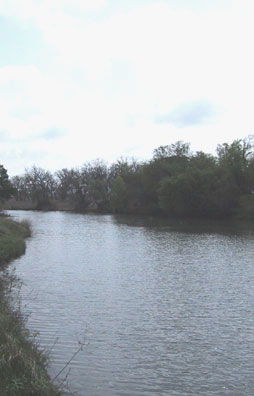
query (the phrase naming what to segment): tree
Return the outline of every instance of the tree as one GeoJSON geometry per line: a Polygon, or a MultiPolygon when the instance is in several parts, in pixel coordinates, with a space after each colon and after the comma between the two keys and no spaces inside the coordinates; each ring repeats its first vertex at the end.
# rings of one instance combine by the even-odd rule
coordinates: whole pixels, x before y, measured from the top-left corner
{"type": "Polygon", "coordinates": [[[184,167],[174,168],[174,172],[167,176],[160,179],[158,193],[159,206],[165,213],[178,216],[191,217],[223,217],[230,216],[234,211],[238,204],[239,197],[241,193],[239,185],[237,184],[235,175],[225,159],[225,163],[218,162],[215,157],[206,154],[202,152],[198,152],[190,157],[184,167]]]}
{"type": "Polygon", "coordinates": [[[14,189],[15,190],[14,195],[17,201],[23,201],[30,200],[30,197],[27,184],[24,176],[15,176],[11,178],[11,182],[14,189]]]}
{"type": "Polygon", "coordinates": [[[100,212],[109,211],[109,192],[108,169],[107,164],[102,160],[98,159],[91,162],[86,162],[81,169],[81,176],[82,184],[86,189],[86,197],[88,206],[95,208],[100,212]]]}
{"type": "Polygon", "coordinates": [[[253,154],[252,150],[252,146],[249,140],[245,139],[244,140],[238,139],[240,140],[234,140],[232,144],[225,143],[217,146],[217,151],[219,163],[222,172],[228,176],[239,188],[239,193],[248,193],[249,191],[248,168],[250,159],[253,154]]]}
{"type": "Polygon", "coordinates": [[[114,180],[112,186],[110,201],[111,207],[114,213],[125,213],[128,205],[128,193],[126,184],[123,179],[119,174],[114,180]]]}
{"type": "Polygon", "coordinates": [[[141,178],[141,170],[143,165],[134,159],[129,160],[122,158],[111,166],[109,174],[110,186],[111,192],[110,196],[111,206],[115,211],[117,210],[126,213],[143,213],[142,204],[143,188],[141,178]],[[124,200],[122,204],[120,203],[121,199],[124,200]]]}
{"type": "Polygon", "coordinates": [[[14,192],[14,188],[11,183],[8,176],[7,171],[2,164],[1,166],[0,164],[0,201],[3,202],[11,197],[14,192]]]}
{"type": "Polygon", "coordinates": [[[154,150],[153,157],[155,159],[159,159],[171,157],[188,157],[190,154],[190,147],[189,143],[185,143],[181,141],[177,141],[176,143],[170,145],[162,146],[161,146],[154,150]]]}
{"type": "Polygon", "coordinates": [[[50,205],[50,200],[55,197],[56,187],[56,182],[54,178],[50,172],[38,167],[34,166],[29,170],[27,168],[24,177],[25,181],[31,200],[36,203],[38,209],[44,209],[50,205]]]}
{"type": "Polygon", "coordinates": [[[74,168],[69,169],[65,168],[62,169],[56,172],[57,186],[57,195],[59,199],[64,200],[68,199],[69,200],[75,202],[79,202],[82,195],[82,189],[81,174],[79,170],[74,168]]]}

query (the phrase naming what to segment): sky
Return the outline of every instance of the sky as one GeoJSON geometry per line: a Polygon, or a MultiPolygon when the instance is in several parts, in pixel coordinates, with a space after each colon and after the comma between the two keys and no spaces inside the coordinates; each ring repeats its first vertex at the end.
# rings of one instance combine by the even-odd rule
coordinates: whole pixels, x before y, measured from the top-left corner
{"type": "Polygon", "coordinates": [[[44,168],[53,172],[60,169],[82,166],[85,162],[101,158],[109,164],[122,157],[134,157],[142,161],[152,158],[153,150],[162,145],[172,144],[179,140],[190,143],[193,152],[201,150],[215,155],[217,144],[244,138],[254,134],[254,53],[253,49],[254,23],[254,0],[24,0],[0,0],[0,162],[7,169],[10,176],[20,175],[34,165],[44,168]]]}

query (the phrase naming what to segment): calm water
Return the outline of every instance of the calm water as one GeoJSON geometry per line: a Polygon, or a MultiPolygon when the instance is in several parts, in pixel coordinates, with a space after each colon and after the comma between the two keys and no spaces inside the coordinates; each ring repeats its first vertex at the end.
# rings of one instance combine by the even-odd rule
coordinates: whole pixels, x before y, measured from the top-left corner
{"type": "MultiPolygon", "coordinates": [[[[83,215],[56,212],[46,213],[10,211],[17,219],[28,218],[33,224],[33,237],[27,243],[27,254],[15,261],[16,272],[24,283],[22,290],[24,311],[31,313],[28,322],[29,329],[40,331],[39,340],[42,348],[52,348],[50,374],[56,375],[79,347],[79,342],[85,342],[83,350],[72,361],[68,381],[70,388],[85,396],[161,396],[218,395],[253,396],[254,380],[254,231],[237,230],[229,226],[166,224],[158,221],[109,216],[83,215]]],[[[65,369],[61,379],[67,374],[65,369]]]]}

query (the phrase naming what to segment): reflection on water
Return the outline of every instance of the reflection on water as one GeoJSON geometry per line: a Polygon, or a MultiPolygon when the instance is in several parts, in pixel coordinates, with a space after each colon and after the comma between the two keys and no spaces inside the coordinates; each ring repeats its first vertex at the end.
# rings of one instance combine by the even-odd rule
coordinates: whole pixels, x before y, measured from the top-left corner
{"type": "Polygon", "coordinates": [[[254,387],[253,371],[254,361],[254,275],[253,266],[254,248],[253,239],[254,233],[226,223],[185,223],[139,217],[83,215],[66,213],[10,212],[14,217],[31,219],[34,231],[33,238],[28,241],[26,255],[15,261],[17,275],[24,281],[23,298],[24,310],[31,312],[28,323],[30,329],[40,331],[40,343],[43,348],[49,348],[58,339],[52,350],[50,374],[54,377],[78,348],[78,341],[86,340],[84,348],[72,362],[68,381],[71,388],[83,396],[124,396],[219,395],[252,396],[254,387]]]}

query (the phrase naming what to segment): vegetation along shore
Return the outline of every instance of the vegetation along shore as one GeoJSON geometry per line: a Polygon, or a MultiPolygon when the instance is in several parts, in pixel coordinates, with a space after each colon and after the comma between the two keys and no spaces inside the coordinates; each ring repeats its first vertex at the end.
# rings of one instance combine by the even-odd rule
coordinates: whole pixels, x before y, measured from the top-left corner
{"type": "Polygon", "coordinates": [[[82,167],[69,169],[64,168],[54,173],[35,166],[26,170],[25,174],[10,178],[9,190],[5,204],[6,209],[66,210],[103,213],[154,215],[181,217],[212,218],[233,218],[254,219],[254,158],[253,139],[250,137],[243,140],[239,139],[230,144],[226,143],[218,145],[216,155],[207,154],[201,151],[191,153],[189,144],[180,141],[166,146],[161,146],[154,150],[152,159],[147,161],[140,161],[121,158],[109,166],[102,160],[96,160],[92,162],[85,162],[82,167]]]}
{"type": "Polygon", "coordinates": [[[24,221],[20,223],[15,222],[1,214],[0,219],[0,396],[60,396],[60,392],[50,381],[47,371],[47,356],[40,352],[35,343],[31,341],[28,330],[25,327],[24,318],[20,310],[18,302],[14,303],[13,298],[13,285],[19,282],[7,271],[7,263],[25,252],[25,238],[31,235],[29,223],[24,221]]]}

